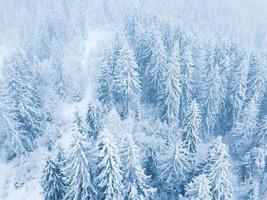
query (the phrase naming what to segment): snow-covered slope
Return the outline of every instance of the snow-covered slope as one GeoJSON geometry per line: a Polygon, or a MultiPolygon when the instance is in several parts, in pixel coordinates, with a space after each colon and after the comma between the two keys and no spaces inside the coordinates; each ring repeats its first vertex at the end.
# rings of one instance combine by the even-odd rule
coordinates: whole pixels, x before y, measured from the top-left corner
{"type": "MultiPolygon", "coordinates": [[[[90,32],[89,33],[87,39],[83,41],[80,45],[76,47],[75,52],[78,53],[80,60],[79,60],[76,68],[70,68],[66,66],[68,73],[72,76],[76,76],[79,72],[81,77],[83,76],[88,77],[84,80],[88,81],[83,86],[85,87],[85,91],[82,100],[77,103],[62,102],[57,105],[55,112],[57,121],[55,123],[61,126],[59,131],[62,136],[57,142],[61,144],[64,149],[67,149],[71,139],[72,131],[73,112],[78,109],[82,115],[85,115],[88,102],[91,99],[95,97],[95,91],[96,75],[98,66],[97,64],[99,48],[103,42],[106,44],[110,36],[110,33],[103,31],[95,30],[90,32]]],[[[50,154],[44,146],[38,146],[40,147],[26,157],[20,160],[12,161],[9,163],[0,162],[0,200],[42,200],[42,191],[40,183],[42,170],[45,158],[50,154]]],[[[68,55],[65,62],[71,65],[71,61],[74,61],[68,55]]],[[[0,58],[1,63],[4,61],[0,58]]]]}

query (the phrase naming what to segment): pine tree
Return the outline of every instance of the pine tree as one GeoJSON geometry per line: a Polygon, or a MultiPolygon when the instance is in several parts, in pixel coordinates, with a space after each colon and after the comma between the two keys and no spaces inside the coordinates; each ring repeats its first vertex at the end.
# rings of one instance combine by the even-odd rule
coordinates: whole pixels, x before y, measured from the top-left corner
{"type": "Polygon", "coordinates": [[[53,78],[55,86],[55,89],[57,93],[63,100],[65,99],[68,92],[67,91],[67,86],[65,82],[65,79],[63,69],[63,54],[59,41],[55,40],[53,42],[53,49],[51,59],[51,63],[53,70],[53,78]]]}
{"type": "Polygon", "coordinates": [[[150,102],[156,104],[158,96],[162,87],[163,74],[167,67],[167,62],[168,64],[166,52],[163,43],[159,35],[157,35],[154,45],[152,47],[152,53],[150,61],[146,69],[146,75],[147,87],[149,87],[147,94],[148,102],[150,102]]]}
{"type": "Polygon", "coordinates": [[[126,186],[126,194],[125,199],[130,200],[142,200],[149,199],[155,190],[150,186],[148,185],[149,177],[145,175],[145,174],[142,168],[139,155],[141,155],[137,146],[134,142],[131,135],[127,135],[124,141],[121,152],[123,160],[124,178],[124,183],[126,186]]]}
{"type": "Polygon", "coordinates": [[[242,117],[239,118],[235,123],[233,128],[231,132],[232,134],[230,137],[232,143],[231,148],[232,151],[236,153],[236,155],[242,156],[245,152],[247,152],[253,142],[254,136],[255,131],[256,133],[257,121],[257,117],[259,113],[259,107],[256,102],[255,98],[253,98],[246,106],[244,109],[242,117]]]}
{"type": "Polygon", "coordinates": [[[65,192],[65,186],[64,178],[65,178],[60,167],[57,163],[53,161],[49,158],[46,163],[43,173],[42,179],[42,183],[44,198],[46,200],[62,200],[64,196],[65,192]]]}
{"type": "Polygon", "coordinates": [[[231,74],[232,74],[229,85],[230,89],[230,100],[232,107],[233,120],[234,120],[238,119],[243,108],[245,102],[245,98],[247,86],[248,67],[249,65],[248,57],[245,55],[238,55],[234,64],[233,70],[232,70],[231,74]]]}
{"type": "Polygon", "coordinates": [[[222,143],[222,139],[223,138],[219,137],[215,139],[215,140],[210,146],[208,152],[208,158],[207,163],[204,169],[205,173],[206,173],[211,184],[211,190],[212,196],[214,200],[229,200],[234,199],[233,194],[233,187],[232,180],[233,178],[230,169],[230,164],[228,151],[226,145],[222,143]]]}
{"type": "Polygon", "coordinates": [[[121,168],[122,166],[116,141],[113,135],[105,129],[103,129],[98,138],[98,146],[99,150],[97,167],[98,165],[98,174],[96,178],[98,184],[99,190],[99,195],[98,199],[104,200],[119,200],[123,198],[124,186],[122,182],[122,172],[121,168]]]}
{"type": "Polygon", "coordinates": [[[191,169],[191,163],[192,157],[185,145],[184,143],[178,140],[177,142],[167,141],[162,148],[162,151],[158,159],[159,161],[159,172],[162,179],[168,188],[172,188],[177,190],[180,185],[178,184],[187,179],[187,176],[191,169]]]}
{"type": "Polygon", "coordinates": [[[264,172],[265,162],[265,156],[264,149],[260,147],[254,147],[254,148],[247,152],[242,160],[241,166],[240,169],[239,174],[241,178],[242,182],[246,184],[246,194],[243,194],[245,199],[249,199],[253,200],[255,199],[259,199],[260,192],[260,183],[264,172]]]}
{"type": "Polygon", "coordinates": [[[65,170],[65,174],[68,176],[67,183],[68,185],[66,194],[64,199],[69,200],[88,200],[97,199],[97,193],[94,186],[92,178],[91,167],[89,162],[90,160],[90,148],[91,144],[86,137],[86,133],[81,126],[82,122],[77,113],[75,114],[76,118],[74,121],[74,131],[73,140],[71,146],[70,154],[68,158],[65,170]]]}
{"type": "Polygon", "coordinates": [[[89,131],[89,136],[95,139],[96,139],[101,129],[101,113],[100,109],[96,106],[90,101],[88,105],[87,115],[86,120],[89,131]]]}
{"type": "Polygon", "coordinates": [[[202,107],[202,111],[203,127],[207,134],[209,134],[213,133],[219,109],[219,106],[222,99],[222,95],[220,89],[220,77],[218,69],[218,65],[217,65],[213,67],[208,66],[206,69],[205,73],[208,74],[206,78],[206,80],[203,84],[203,88],[201,92],[201,100],[200,104],[202,107]]]}
{"type": "Polygon", "coordinates": [[[212,200],[212,195],[210,191],[210,184],[209,180],[206,175],[202,174],[193,179],[186,187],[186,196],[188,199],[189,200],[212,200]]]}
{"type": "Polygon", "coordinates": [[[39,93],[38,88],[37,76],[31,68],[27,59],[24,55],[22,51],[17,51],[6,63],[4,73],[5,78],[6,90],[9,95],[10,99],[14,102],[15,109],[18,114],[17,116],[17,120],[20,124],[19,128],[25,132],[25,140],[31,141],[31,145],[26,148],[31,150],[34,146],[33,140],[39,137],[42,133],[43,124],[42,105],[41,98],[39,93]]]}
{"type": "Polygon", "coordinates": [[[138,97],[140,90],[140,83],[138,71],[138,66],[136,62],[133,54],[130,48],[125,40],[121,38],[116,38],[116,43],[119,43],[119,55],[116,60],[114,68],[113,87],[113,94],[117,107],[122,107],[118,109],[122,119],[128,116],[130,111],[133,110],[133,106],[137,105],[138,97]]]}
{"type": "Polygon", "coordinates": [[[183,126],[182,139],[184,143],[185,143],[188,148],[190,153],[196,153],[199,141],[199,134],[200,124],[201,120],[200,113],[197,102],[194,100],[193,100],[190,105],[187,112],[184,127],[183,126]]]}
{"type": "Polygon", "coordinates": [[[179,51],[178,45],[177,43],[174,47],[171,57],[170,61],[162,73],[161,84],[158,100],[161,113],[161,117],[162,121],[166,121],[168,124],[173,123],[179,124],[179,115],[180,97],[181,93],[180,78],[181,80],[180,74],[179,55],[178,57],[179,51]]]}
{"type": "Polygon", "coordinates": [[[12,100],[4,87],[3,88],[4,83],[2,83],[0,87],[0,123],[1,121],[0,129],[1,127],[0,136],[2,142],[3,140],[6,154],[8,158],[16,155],[20,155],[25,154],[31,145],[31,142],[27,136],[25,131],[19,128],[23,125],[19,122],[18,117],[18,111],[15,106],[13,99],[12,100]]]}
{"type": "Polygon", "coordinates": [[[257,100],[256,98],[257,103],[260,103],[262,100],[264,96],[264,93],[266,89],[266,79],[264,76],[264,70],[263,59],[261,55],[257,52],[258,53],[252,53],[252,54],[250,58],[249,68],[247,92],[247,101],[252,100],[250,99],[257,95],[257,100]]]}
{"type": "Polygon", "coordinates": [[[103,107],[105,111],[110,111],[112,107],[113,103],[112,98],[112,72],[109,59],[109,52],[107,51],[103,54],[101,70],[98,82],[98,86],[99,85],[97,90],[98,94],[98,99],[102,104],[103,107]]]}
{"type": "Polygon", "coordinates": [[[192,100],[193,96],[193,81],[194,65],[192,51],[190,48],[191,47],[187,45],[183,50],[183,51],[181,54],[180,60],[181,70],[181,104],[180,111],[181,109],[180,119],[183,120],[185,116],[186,110],[192,100]]]}
{"type": "Polygon", "coordinates": [[[256,133],[254,137],[254,146],[258,147],[261,146],[267,142],[267,116],[265,116],[262,121],[262,122],[259,127],[259,129],[256,133]]]}

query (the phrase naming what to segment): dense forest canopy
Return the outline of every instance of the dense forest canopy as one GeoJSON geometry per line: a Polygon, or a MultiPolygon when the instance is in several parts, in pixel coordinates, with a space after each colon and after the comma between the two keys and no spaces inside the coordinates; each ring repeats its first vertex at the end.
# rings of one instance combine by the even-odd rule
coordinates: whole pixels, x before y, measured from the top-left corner
{"type": "Polygon", "coordinates": [[[267,199],[267,51],[267,2],[260,0],[223,0],[168,0],[164,1],[156,0],[72,0],[12,0],[8,1],[0,0],[0,159],[0,170],[4,172],[0,176],[0,199],[91,200],[155,200],[223,200],[242,199],[260,200],[267,199]]]}

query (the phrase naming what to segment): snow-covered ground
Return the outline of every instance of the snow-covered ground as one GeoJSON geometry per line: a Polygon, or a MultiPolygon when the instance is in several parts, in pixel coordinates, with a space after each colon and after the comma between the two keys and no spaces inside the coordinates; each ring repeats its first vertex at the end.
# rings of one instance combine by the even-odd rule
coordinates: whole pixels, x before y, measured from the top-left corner
{"type": "MultiPolygon", "coordinates": [[[[96,30],[89,32],[87,39],[77,47],[77,50],[80,54],[81,61],[78,61],[77,68],[67,69],[72,75],[76,76],[76,73],[80,73],[81,77],[86,76],[85,90],[82,101],[74,103],[63,102],[57,105],[55,112],[56,117],[55,118],[59,120],[54,123],[60,124],[60,132],[62,136],[57,142],[61,144],[63,148],[67,150],[71,140],[72,130],[73,113],[77,108],[83,116],[86,114],[87,107],[89,100],[95,97],[95,92],[96,74],[98,70],[97,60],[98,60],[99,51],[98,47],[105,43],[107,43],[110,36],[110,33],[103,31],[96,30]]],[[[42,200],[42,189],[40,183],[42,170],[44,163],[45,157],[47,157],[48,153],[45,147],[41,146],[22,160],[11,161],[10,163],[0,163],[0,200],[42,200]]],[[[2,58],[4,54],[1,54],[0,59],[1,64],[3,62],[2,58]]],[[[66,61],[69,64],[74,64],[73,63],[66,61]]],[[[68,57],[67,59],[72,59],[68,57]]]]}

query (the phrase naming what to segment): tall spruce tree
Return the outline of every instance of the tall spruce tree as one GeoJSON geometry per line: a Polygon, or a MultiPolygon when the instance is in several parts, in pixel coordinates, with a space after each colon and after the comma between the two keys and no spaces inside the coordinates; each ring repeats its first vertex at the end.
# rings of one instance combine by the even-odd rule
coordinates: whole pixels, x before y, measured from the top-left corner
{"type": "Polygon", "coordinates": [[[113,78],[113,96],[117,106],[119,108],[119,112],[122,118],[126,118],[134,108],[137,104],[139,96],[140,88],[140,78],[138,72],[138,66],[133,55],[132,51],[128,45],[126,40],[124,38],[116,37],[116,39],[114,42],[118,43],[119,49],[118,57],[115,62],[113,78]]]}
{"type": "Polygon", "coordinates": [[[94,139],[96,139],[102,127],[100,126],[102,126],[101,122],[102,118],[102,114],[99,107],[95,105],[90,101],[88,105],[87,115],[86,120],[88,128],[89,133],[90,134],[88,135],[94,139]]]}
{"type": "Polygon", "coordinates": [[[66,186],[64,181],[65,177],[63,174],[62,169],[57,163],[51,160],[51,158],[49,158],[46,163],[45,167],[43,171],[42,179],[42,183],[44,199],[47,200],[62,200],[65,194],[65,189],[66,186]]]}
{"type": "Polygon", "coordinates": [[[191,164],[192,156],[187,149],[185,144],[181,141],[173,142],[169,140],[163,145],[161,153],[158,158],[159,164],[159,173],[166,188],[172,189],[174,191],[180,190],[181,183],[187,179],[187,176],[191,169],[191,164]]]}
{"type": "Polygon", "coordinates": [[[230,169],[230,157],[228,153],[227,147],[226,145],[222,143],[222,137],[217,137],[210,146],[208,152],[208,156],[207,163],[204,169],[205,173],[206,173],[211,184],[211,188],[212,198],[215,200],[230,200],[234,199],[233,190],[233,182],[232,184],[233,178],[230,169]]]}
{"type": "Polygon", "coordinates": [[[120,159],[119,152],[116,140],[115,140],[114,136],[105,129],[103,129],[98,138],[98,161],[97,165],[98,169],[98,174],[96,178],[96,181],[98,185],[99,190],[99,194],[98,199],[103,200],[122,200],[124,193],[124,186],[122,181],[123,179],[122,164],[120,159]]]}
{"type": "Polygon", "coordinates": [[[66,194],[64,198],[67,200],[90,200],[97,199],[97,191],[96,191],[93,183],[93,179],[91,171],[92,169],[90,165],[90,154],[91,148],[90,150],[91,145],[86,136],[86,132],[84,130],[81,126],[82,122],[78,114],[75,114],[73,140],[71,145],[70,154],[66,164],[65,173],[68,177],[67,182],[67,190],[66,194]]]}
{"type": "Polygon", "coordinates": [[[148,185],[149,181],[149,177],[145,175],[144,171],[142,168],[140,158],[139,156],[140,154],[139,150],[136,144],[135,144],[131,135],[127,135],[125,139],[122,147],[121,152],[123,160],[124,178],[124,183],[126,186],[126,190],[125,199],[130,200],[142,200],[149,199],[152,195],[155,190],[150,186],[148,185]]]}
{"type": "Polygon", "coordinates": [[[6,63],[4,70],[5,84],[6,90],[9,95],[9,97],[14,103],[14,107],[17,114],[17,120],[20,124],[19,129],[24,131],[24,140],[31,141],[26,148],[30,151],[35,146],[34,141],[37,138],[42,134],[43,124],[42,103],[38,88],[37,74],[33,71],[27,59],[22,51],[16,51],[9,59],[6,63]]]}
{"type": "Polygon", "coordinates": [[[202,174],[198,176],[193,178],[193,179],[186,187],[186,193],[185,193],[188,200],[212,200],[210,189],[211,188],[209,180],[205,174],[202,174]]]}
{"type": "Polygon", "coordinates": [[[201,120],[200,113],[197,102],[194,100],[193,100],[190,105],[187,112],[182,134],[182,138],[183,142],[187,145],[188,148],[190,153],[196,153],[197,151],[199,140],[199,136],[200,126],[201,120]]]}
{"type": "Polygon", "coordinates": [[[162,84],[159,89],[160,89],[158,96],[158,100],[159,106],[161,113],[161,119],[169,124],[174,123],[179,124],[179,115],[181,88],[180,82],[181,80],[180,70],[179,57],[179,50],[178,43],[174,46],[173,50],[170,61],[169,61],[168,65],[166,65],[163,72],[161,72],[162,74],[161,80],[162,84]]]}

